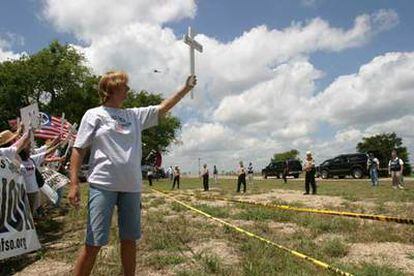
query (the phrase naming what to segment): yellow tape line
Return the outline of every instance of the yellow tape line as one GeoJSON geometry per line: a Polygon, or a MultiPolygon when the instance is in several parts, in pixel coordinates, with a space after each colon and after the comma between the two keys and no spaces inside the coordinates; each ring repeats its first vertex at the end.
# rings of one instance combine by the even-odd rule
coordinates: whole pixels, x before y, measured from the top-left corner
{"type": "Polygon", "coordinates": [[[287,205],[274,204],[270,203],[261,203],[250,201],[232,199],[221,197],[215,196],[211,196],[207,197],[195,196],[200,199],[228,201],[229,202],[247,204],[272,208],[302,212],[322,214],[338,216],[342,216],[366,219],[376,220],[386,222],[394,222],[404,224],[409,224],[414,225],[414,219],[394,217],[381,215],[364,214],[360,213],[346,212],[330,210],[316,209],[295,207],[287,205]]]}
{"type": "Polygon", "coordinates": [[[151,190],[161,194],[171,199],[181,205],[193,211],[203,215],[209,218],[227,226],[234,229],[239,232],[262,241],[268,244],[272,245],[293,255],[299,258],[309,261],[318,266],[341,275],[351,276],[352,274],[343,271],[324,262],[320,261],[316,259],[294,250],[288,248],[266,239],[253,233],[236,226],[225,221],[221,219],[215,217],[205,212],[183,202],[173,197],[162,191],[155,189],[151,188],[151,190]]]}

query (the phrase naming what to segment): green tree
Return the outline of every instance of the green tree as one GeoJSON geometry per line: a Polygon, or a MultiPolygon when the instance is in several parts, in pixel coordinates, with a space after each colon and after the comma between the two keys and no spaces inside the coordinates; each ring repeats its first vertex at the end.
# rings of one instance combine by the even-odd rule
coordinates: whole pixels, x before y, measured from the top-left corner
{"type": "Polygon", "coordinates": [[[282,162],[288,159],[295,159],[298,157],[299,153],[299,151],[295,149],[292,149],[292,150],[284,152],[274,154],[272,160],[271,158],[271,162],[282,162]]]}
{"type": "Polygon", "coordinates": [[[64,112],[67,119],[72,122],[79,122],[85,110],[99,104],[99,98],[96,92],[96,85],[99,78],[92,74],[89,68],[85,66],[85,58],[70,45],[62,45],[57,41],[53,41],[49,46],[35,54],[31,55],[26,55],[17,60],[0,63],[0,125],[1,129],[7,128],[7,120],[17,118],[20,114],[20,108],[34,102],[38,102],[40,110],[55,115],[59,115],[64,112]],[[46,95],[51,99],[48,103],[40,101],[41,97],[46,95]]]}
{"type": "MultiPolygon", "coordinates": [[[[174,117],[168,114],[162,118],[160,118],[158,126],[144,130],[142,134],[143,152],[143,157],[148,156],[151,151],[167,152],[168,146],[172,143],[177,143],[176,137],[178,132],[181,127],[181,124],[178,118],[174,117]]],[[[131,90],[128,94],[128,96],[125,102],[124,107],[140,107],[152,105],[157,105],[161,103],[163,99],[160,94],[151,94],[146,91],[142,91],[138,93],[131,90]]]]}
{"type": "Polygon", "coordinates": [[[380,163],[380,167],[385,168],[388,164],[391,157],[391,153],[393,149],[397,149],[398,157],[404,161],[404,175],[410,175],[412,170],[411,166],[409,163],[409,155],[407,149],[403,144],[402,138],[397,137],[396,133],[384,133],[376,135],[369,137],[364,137],[361,142],[358,143],[356,147],[357,151],[361,153],[372,153],[379,159],[380,163]]]}

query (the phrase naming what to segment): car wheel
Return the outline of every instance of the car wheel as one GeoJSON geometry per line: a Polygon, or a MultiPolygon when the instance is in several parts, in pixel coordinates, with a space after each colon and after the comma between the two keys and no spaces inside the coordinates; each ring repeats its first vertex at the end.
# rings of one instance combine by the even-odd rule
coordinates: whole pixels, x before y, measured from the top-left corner
{"type": "Polygon", "coordinates": [[[324,170],[322,170],[321,175],[322,179],[327,179],[329,176],[328,171],[324,170]]]}
{"type": "Polygon", "coordinates": [[[267,175],[265,173],[263,176],[264,179],[267,179],[267,175]]]}
{"type": "Polygon", "coordinates": [[[352,170],[352,177],[355,179],[361,179],[363,177],[363,173],[361,169],[357,168],[356,168],[352,170]]]}

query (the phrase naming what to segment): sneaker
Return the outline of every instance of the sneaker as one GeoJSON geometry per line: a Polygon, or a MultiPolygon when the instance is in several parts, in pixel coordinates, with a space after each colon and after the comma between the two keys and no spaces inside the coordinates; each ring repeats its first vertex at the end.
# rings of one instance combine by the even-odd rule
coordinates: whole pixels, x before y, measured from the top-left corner
{"type": "Polygon", "coordinates": [[[403,189],[405,188],[401,185],[399,185],[398,187],[399,189],[403,189]]]}
{"type": "Polygon", "coordinates": [[[308,195],[310,194],[306,192],[304,193],[302,194],[304,195],[308,195]]]}

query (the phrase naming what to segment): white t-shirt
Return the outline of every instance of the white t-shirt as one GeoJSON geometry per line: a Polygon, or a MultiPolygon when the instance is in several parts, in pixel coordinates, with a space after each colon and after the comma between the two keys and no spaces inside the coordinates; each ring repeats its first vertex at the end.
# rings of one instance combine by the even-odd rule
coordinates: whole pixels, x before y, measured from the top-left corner
{"type": "Polygon", "coordinates": [[[76,148],[83,148],[91,147],[91,153],[89,161],[89,165],[88,182],[92,184],[108,190],[120,192],[140,192],[142,183],[141,162],[142,157],[141,138],[141,131],[158,124],[159,106],[151,106],[143,108],[134,108],[122,109],[100,106],[89,110],[85,113],[82,119],[74,146],[76,148]]]}
{"type": "Polygon", "coordinates": [[[10,159],[13,160],[15,160],[17,157],[17,148],[14,146],[9,146],[11,147],[1,148],[0,149],[0,155],[5,156],[10,159]]]}
{"type": "Polygon", "coordinates": [[[33,149],[33,154],[38,154],[46,152],[48,147],[47,145],[44,145],[38,148],[33,149]]]}
{"type": "Polygon", "coordinates": [[[29,159],[25,161],[22,160],[21,165],[22,170],[21,170],[25,181],[26,187],[26,192],[29,193],[33,193],[39,191],[39,188],[36,179],[35,171],[35,167],[39,168],[40,166],[43,162],[45,157],[45,153],[39,153],[41,154],[31,155],[29,159]]]}

